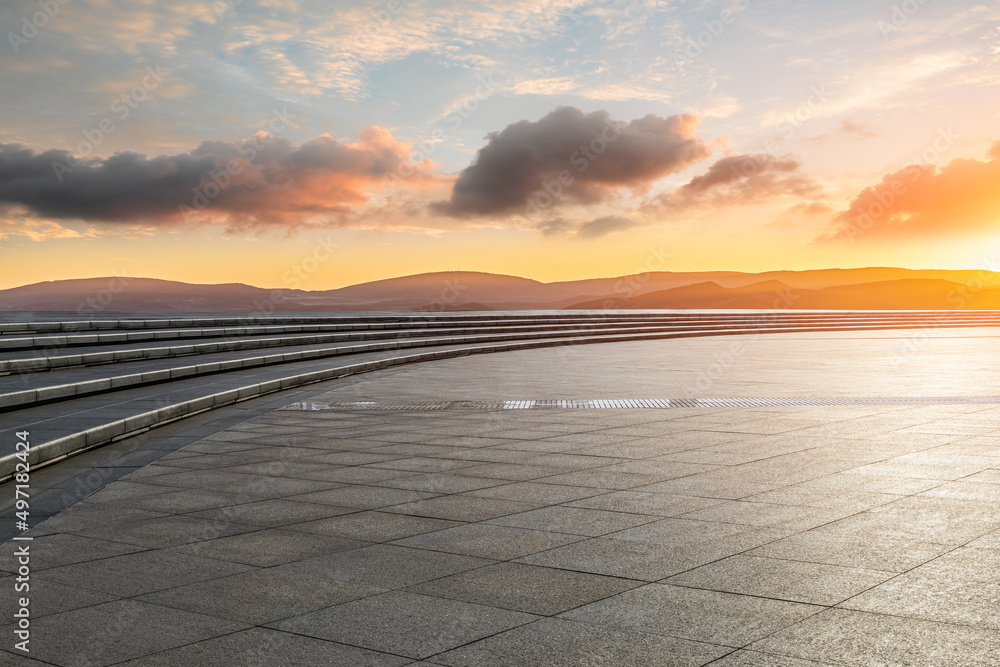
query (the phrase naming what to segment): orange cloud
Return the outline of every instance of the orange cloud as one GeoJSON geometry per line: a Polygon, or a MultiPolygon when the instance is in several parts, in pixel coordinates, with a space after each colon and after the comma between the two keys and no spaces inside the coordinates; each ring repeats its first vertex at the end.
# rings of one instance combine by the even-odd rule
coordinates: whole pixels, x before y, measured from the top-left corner
{"type": "Polygon", "coordinates": [[[834,219],[834,230],[821,237],[820,241],[856,240],[860,238],[882,238],[908,236],[933,236],[963,230],[974,231],[1000,228],[1000,142],[996,142],[989,151],[990,160],[956,159],[941,169],[928,165],[910,165],[885,176],[879,184],[864,189],[854,198],[849,207],[834,219]]]}

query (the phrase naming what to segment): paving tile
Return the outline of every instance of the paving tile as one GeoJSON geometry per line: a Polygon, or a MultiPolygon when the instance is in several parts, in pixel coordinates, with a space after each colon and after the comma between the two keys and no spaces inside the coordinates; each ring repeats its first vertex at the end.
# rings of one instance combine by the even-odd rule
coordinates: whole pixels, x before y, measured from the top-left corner
{"type": "Polygon", "coordinates": [[[385,507],[384,511],[404,514],[449,520],[470,522],[487,520],[532,509],[531,505],[514,501],[484,498],[463,494],[453,494],[385,507]]]}
{"type": "Polygon", "coordinates": [[[960,500],[911,496],[896,502],[874,508],[825,526],[823,530],[848,536],[863,537],[888,534],[905,539],[918,539],[937,543],[959,545],[1000,528],[1000,517],[990,504],[960,500]]]}
{"type": "Polygon", "coordinates": [[[143,601],[253,625],[259,625],[384,592],[383,589],[319,577],[268,569],[256,570],[147,594],[138,598],[143,601]]]}
{"type": "Polygon", "coordinates": [[[974,475],[962,480],[949,482],[920,493],[920,497],[929,497],[964,500],[995,504],[1000,502],[1000,484],[969,481],[974,475]]]}
{"type": "Polygon", "coordinates": [[[499,560],[507,560],[569,544],[581,540],[580,536],[482,523],[473,523],[399,540],[395,543],[400,545],[499,560]]]}
{"type": "Polygon", "coordinates": [[[425,581],[492,564],[491,560],[384,544],[365,547],[343,552],[315,557],[280,566],[281,571],[290,572],[361,584],[389,590],[401,588],[425,581]]]}
{"type": "MultiPolygon", "coordinates": [[[[484,463],[484,464],[466,468],[454,469],[453,474],[458,475],[498,479],[505,479],[511,481],[521,481],[538,480],[563,473],[563,469],[555,467],[546,467],[526,464],[504,463],[484,463]]],[[[553,482],[549,479],[545,479],[543,483],[560,483],[553,482]]]]}
{"type": "Polygon", "coordinates": [[[126,509],[139,510],[169,514],[180,514],[240,504],[247,501],[237,495],[196,489],[165,493],[149,496],[143,496],[105,503],[104,506],[113,504],[126,509]]]}
{"type": "Polygon", "coordinates": [[[903,477],[895,475],[869,473],[861,473],[856,470],[848,470],[837,473],[820,477],[801,483],[799,486],[829,493],[832,492],[851,495],[861,492],[876,493],[907,496],[941,485],[945,480],[903,477]]]}
{"type": "Polygon", "coordinates": [[[895,578],[842,603],[842,607],[857,610],[1000,630],[1000,607],[996,604],[1000,596],[1000,576],[996,568],[998,559],[988,550],[966,549],[958,557],[948,554],[930,563],[900,575],[895,578]],[[983,554],[983,559],[976,558],[977,554],[983,554]]]}
{"type": "Polygon", "coordinates": [[[977,540],[963,547],[949,552],[922,565],[913,571],[943,577],[960,577],[973,581],[1000,583],[1000,552],[990,549],[977,548],[977,540]]]}
{"type": "Polygon", "coordinates": [[[456,475],[444,473],[426,473],[415,475],[402,473],[406,476],[398,476],[399,470],[396,477],[379,482],[379,486],[429,492],[430,493],[444,494],[459,493],[494,487],[510,483],[506,480],[456,475]]]}
{"type": "Polygon", "coordinates": [[[559,532],[594,537],[656,521],[657,517],[646,515],[617,512],[575,507],[552,506],[490,520],[490,523],[501,525],[553,532],[559,532]]]}
{"type": "Polygon", "coordinates": [[[0,596],[0,610],[5,620],[13,618],[13,614],[17,611],[19,598],[23,596],[29,599],[29,607],[32,619],[113,601],[114,596],[52,581],[44,581],[36,578],[27,582],[30,587],[25,591],[15,592],[14,583],[8,576],[3,581],[7,594],[0,596]]]}
{"type": "Polygon", "coordinates": [[[781,488],[743,499],[750,502],[811,507],[845,512],[845,515],[855,513],[900,500],[902,496],[895,494],[840,490],[836,491],[823,490],[807,485],[795,485],[781,488]]]}
{"type": "Polygon", "coordinates": [[[0,665],[5,667],[9,666],[40,667],[52,663],[44,663],[25,656],[25,653],[11,646],[2,646],[0,649],[0,665]]]}
{"type": "Polygon", "coordinates": [[[169,475],[159,476],[146,481],[152,484],[181,487],[188,489],[200,489],[221,492],[231,492],[227,489],[245,487],[254,476],[232,472],[225,469],[218,469],[218,457],[206,455],[199,458],[205,459],[206,469],[193,469],[169,475]]]}
{"type": "Polygon", "coordinates": [[[1000,531],[994,531],[968,543],[966,545],[979,548],[990,549],[1000,549],[1000,531]]]}
{"type": "Polygon", "coordinates": [[[711,663],[713,667],[818,667],[822,665],[834,665],[834,662],[821,662],[747,650],[738,650],[725,656],[716,662],[711,663]]]}
{"type": "Polygon", "coordinates": [[[948,545],[933,543],[907,537],[881,534],[872,534],[849,536],[820,529],[790,535],[746,552],[750,555],[826,564],[854,568],[899,572],[910,569],[937,557],[953,548],[948,545]]]}
{"type": "Polygon", "coordinates": [[[212,520],[181,515],[175,515],[106,526],[92,527],[75,532],[79,535],[145,547],[157,548],[171,546],[212,539],[253,530],[251,526],[220,520],[212,520]]]}
{"type": "Polygon", "coordinates": [[[277,629],[339,642],[372,650],[376,650],[419,659],[528,623],[538,617],[523,613],[405,592],[390,592],[284,620],[272,625],[277,629]]]}
{"type": "Polygon", "coordinates": [[[684,549],[641,541],[627,541],[604,538],[591,538],[582,541],[519,558],[516,562],[646,581],[656,581],[716,559],[698,554],[687,553],[684,549]]]}
{"type": "Polygon", "coordinates": [[[359,509],[377,509],[432,497],[436,494],[407,490],[357,485],[350,485],[320,492],[297,495],[288,499],[300,502],[326,504],[359,509]]]}
{"type": "Polygon", "coordinates": [[[232,522],[261,527],[277,527],[357,512],[357,508],[346,508],[323,504],[299,502],[279,498],[252,502],[193,513],[187,516],[199,518],[232,522]]]}
{"type": "Polygon", "coordinates": [[[153,550],[52,568],[34,575],[42,582],[53,581],[122,597],[128,597],[190,583],[233,574],[248,570],[248,566],[199,557],[167,549],[153,550]]]}
{"type": "Polygon", "coordinates": [[[720,480],[705,477],[701,475],[692,476],[673,479],[641,486],[634,487],[634,490],[640,491],[734,500],[739,499],[773,490],[783,485],[778,483],[736,479],[720,480]]]}
{"type": "Polygon", "coordinates": [[[42,527],[53,532],[61,532],[71,530],[78,530],[88,526],[105,525],[135,521],[167,515],[167,513],[149,511],[130,508],[110,507],[82,502],[76,504],[57,514],[39,523],[37,527],[42,527]]]}
{"type": "Polygon", "coordinates": [[[309,472],[304,472],[297,476],[306,479],[335,483],[352,484],[374,484],[406,476],[407,472],[393,469],[356,466],[345,467],[326,465],[309,472]]]}
{"type": "Polygon", "coordinates": [[[693,553],[706,548],[722,555],[730,555],[762,545],[793,533],[793,530],[782,526],[755,526],[731,523],[700,521],[679,517],[662,519],[607,535],[609,539],[625,541],[641,541],[688,549],[693,553]]]}
{"type": "Polygon", "coordinates": [[[358,511],[348,514],[295,524],[289,529],[303,532],[338,536],[371,542],[386,542],[424,533],[442,530],[462,524],[458,522],[377,511],[358,511]]]}
{"type": "Polygon", "coordinates": [[[663,583],[777,599],[831,606],[877,585],[892,577],[895,573],[812,563],[736,555],[669,578],[663,583]]]}
{"type": "MultiPolygon", "coordinates": [[[[394,457],[385,457],[384,461],[374,461],[366,463],[366,467],[379,468],[385,468],[395,470],[413,472],[444,472],[473,466],[478,464],[472,461],[454,460],[445,458],[413,457],[400,458],[394,457]]],[[[372,454],[373,457],[378,455],[372,454]]]]}
{"type": "Polygon", "coordinates": [[[855,511],[813,507],[807,507],[756,502],[738,501],[731,501],[692,511],[682,516],[687,519],[759,526],[772,526],[783,527],[795,530],[807,530],[852,515],[855,511]]]}
{"type": "Polygon", "coordinates": [[[32,655],[40,660],[66,666],[108,664],[138,658],[182,645],[241,630],[247,626],[234,622],[131,600],[121,600],[38,618],[32,624],[33,638],[45,638],[31,642],[32,655]]]}
{"type": "Polygon", "coordinates": [[[912,619],[840,609],[830,609],[787,628],[751,645],[751,649],[841,665],[888,667],[898,665],[911,665],[917,667],[939,667],[943,665],[1000,665],[1000,632],[912,619]]]}
{"type": "Polygon", "coordinates": [[[626,490],[609,492],[565,503],[569,506],[639,514],[646,514],[665,517],[676,516],[725,502],[721,500],[688,496],[680,496],[658,493],[626,490]]]}
{"type": "Polygon", "coordinates": [[[176,548],[179,552],[231,562],[262,567],[269,567],[312,557],[321,554],[328,554],[357,548],[365,545],[365,542],[334,536],[310,534],[284,529],[272,528],[188,544],[176,548]]]}
{"type": "Polygon", "coordinates": [[[312,667],[316,665],[346,665],[361,667],[395,667],[412,663],[409,659],[266,628],[251,628],[240,632],[187,645],[121,664],[125,667],[172,667],[176,665],[197,665],[201,667],[229,667],[233,665],[244,665],[248,667],[261,667],[278,664],[291,667],[312,667]]]}
{"type": "Polygon", "coordinates": [[[309,460],[312,462],[333,465],[349,466],[369,464],[385,464],[376,467],[397,467],[389,464],[394,461],[401,462],[412,459],[403,458],[393,455],[381,454],[370,452],[366,452],[345,451],[320,455],[309,460]]]}
{"type": "MultiPolygon", "coordinates": [[[[32,571],[39,572],[46,569],[142,551],[143,547],[111,541],[78,536],[64,533],[60,533],[35,538],[30,545],[32,571]]],[[[13,548],[0,555],[0,567],[9,571],[16,571],[14,551],[13,548]]]]}
{"type": "Polygon", "coordinates": [[[322,477],[314,478],[306,476],[310,473],[322,473],[339,467],[333,465],[311,462],[311,458],[303,460],[284,457],[278,460],[263,460],[250,463],[244,463],[226,468],[230,472],[239,473],[268,478],[282,478],[325,479],[322,477]]]}
{"type": "Polygon", "coordinates": [[[659,584],[649,584],[562,614],[564,618],[605,626],[626,628],[733,647],[742,647],[817,613],[822,607],[791,602],[659,584]]]}
{"type": "Polygon", "coordinates": [[[133,481],[121,480],[88,496],[86,500],[90,503],[101,503],[142,496],[164,493],[181,490],[181,487],[173,486],[164,486],[133,481]]]}
{"type": "Polygon", "coordinates": [[[469,496],[517,501],[536,506],[545,506],[555,504],[564,503],[605,493],[607,491],[588,487],[581,487],[551,484],[540,482],[509,482],[501,486],[493,486],[469,492],[469,496]]]}
{"type": "Polygon", "coordinates": [[[666,667],[692,667],[705,664],[731,650],[727,648],[648,633],[602,627],[555,618],[546,618],[433,657],[433,663],[457,667],[533,667],[540,665],[555,667],[597,667],[608,665],[627,667],[644,667],[653,664],[666,667]]]}
{"type": "Polygon", "coordinates": [[[541,615],[552,615],[640,586],[641,582],[625,579],[512,563],[500,563],[431,581],[409,587],[408,591],[541,615]]]}
{"type": "Polygon", "coordinates": [[[612,490],[628,489],[656,483],[670,477],[666,475],[637,473],[603,469],[596,469],[560,474],[544,478],[546,483],[589,487],[612,490]]]}

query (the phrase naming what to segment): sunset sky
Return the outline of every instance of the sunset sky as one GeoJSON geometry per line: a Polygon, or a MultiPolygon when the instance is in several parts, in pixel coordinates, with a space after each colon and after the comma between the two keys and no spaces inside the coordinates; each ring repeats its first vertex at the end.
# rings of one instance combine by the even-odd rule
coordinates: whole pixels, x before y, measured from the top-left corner
{"type": "Polygon", "coordinates": [[[411,273],[461,269],[518,275],[545,281],[621,275],[650,270],[761,270],[875,266],[994,269],[1000,242],[1000,4],[959,0],[801,2],[691,0],[636,2],[511,0],[505,3],[392,0],[367,3],[279,0],[13,0],[0,6],[0,289],[46,280],[121,275],[320,290],[411,273]]]}

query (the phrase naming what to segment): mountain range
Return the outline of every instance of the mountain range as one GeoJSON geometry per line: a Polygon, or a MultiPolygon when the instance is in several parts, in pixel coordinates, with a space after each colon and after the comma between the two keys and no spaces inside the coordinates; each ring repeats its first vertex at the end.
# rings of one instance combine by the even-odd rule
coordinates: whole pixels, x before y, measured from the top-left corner
{"type": "Polygon", "coordinates": [[[329,290],[267,289],[238,283],[218,284],[195,284],[147,278],[113,277],[51,281],[0,290],[0,311],[159,312],[237,312],[408,311],[583,309],[860,309],[1000,309],[1000,273],[983,270],[917,270],[887,267],[763,272],[653,272],[616,277],[545,283],[520,277],[476,272],[437,272],[380,280],[329,290]]]}

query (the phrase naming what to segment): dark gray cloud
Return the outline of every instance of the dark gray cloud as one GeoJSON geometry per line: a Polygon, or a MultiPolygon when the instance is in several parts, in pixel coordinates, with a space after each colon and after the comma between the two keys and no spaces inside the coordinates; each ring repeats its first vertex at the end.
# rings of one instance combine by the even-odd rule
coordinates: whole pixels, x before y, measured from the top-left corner
{"type": "Polygon", "coordinates": [[[243,142],[206,141],[190,153],[150,158],[139,153],[125,152],[103,159],[76,159],[68,151],[52,150],[39,153],[17,145],[0,144],[0,205],[20,205],[39,217],[119,223],[160,222],[191,218],[221,219],[231,224],[244,222],[301,224],[307,214],[339,213],[368,199],[367,191],[401,167],[409,151],[383,130],[372,128],[362,133],[357,143],[346,144],[324,135],[299,144],[261,133],[243,142]]]}
{"type": "Polygon", "coordinates": [[[528,211],[534,206],[542,209],[562,203],[598,201],[619,188],[639,188],[662,176],[679,171],[710,155],[710,149],[694,133],[698,118],[687,114],[664,117],[649,115],[628,122],[612,121],[605,110],[585,114],[574,107],[561,107],[535,122],[525,120],[507,126],[502,131],[488,135],[488,143],[480,149],[474,162],[460,173],[449,201],[435,204],[436,210],[452,216],[486,216],[528,211]]]}

